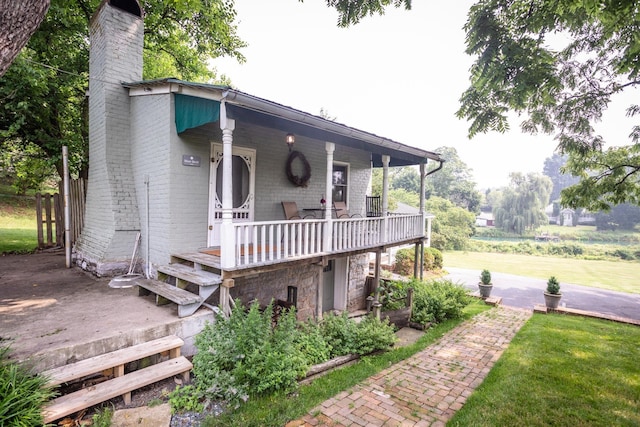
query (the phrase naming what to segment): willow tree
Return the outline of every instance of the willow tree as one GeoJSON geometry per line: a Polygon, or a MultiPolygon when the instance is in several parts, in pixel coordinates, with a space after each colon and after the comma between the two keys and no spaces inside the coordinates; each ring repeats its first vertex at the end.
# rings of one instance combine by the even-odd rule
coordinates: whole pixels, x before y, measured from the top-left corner
{"type": "Polygon", "coordinates": [[[510,173],[510,185],[502,191],[502,196],[498,205],[493,208],[495,221],[495,225],[505,231],[521,235],[528,230],[533,230],[549,221],[544,209],[548,204],[553,184],[549,178],[540,174],[531,173],[526,174],[518,173],[510,173]]]}

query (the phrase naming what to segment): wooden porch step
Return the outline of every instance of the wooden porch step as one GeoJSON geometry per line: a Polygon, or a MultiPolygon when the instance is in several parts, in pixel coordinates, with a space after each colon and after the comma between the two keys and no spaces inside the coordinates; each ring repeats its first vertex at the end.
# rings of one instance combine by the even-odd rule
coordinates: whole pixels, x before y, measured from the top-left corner
{"type": "Polygon", "coordinates": [[[43,415],[45,423],[49,423],[65,416],[108,400],[156,382],[176,375],[188,373],[192,368],[192,364],[183,355],[127,374],[93,386],[57,398],[44,408],[43,415]]]}
{"type": "Polygon", "coordinates": [[[181,264],[175,263],[158,267],[158,272],[170,276],[201,286],[212,286],[219,285],[222,281],[221,275],[211,272],[197,269],[181,264]]]}
{"type": "Polygon", "coordinates": [[[220,272],[220,263],[219,256],[214,256],[210,254],[202,252],[190,252],[186,253],[172,254],[171,257],[172,263],[182,263],[185,261],[192,264],[196,270],[201,270],[203,266],[213,270],[215,272],[220,272]]]}
{"type": "MultiPolygon", "coordinates": [[[[170,302],[176,303],[178,307],[178,317],[185,317],[194,313],[202,304],[207,299],[188,291],[166,283],[151,279],[137,279],[132,283],[139,286],[139,296],[145,296],[151,293],[155,294],[156,298],[156,304],[161,305],[170,302]]],[[[210,287],[206,288],[210,290],[214,289],[210,287]]]]}
{"type": "Polygon", "coordinates": [[[175,358],[180,356],[180,349],[184,342],[179,336],[171,335],[104,354],[70,364],[48,370],[40,374],[50,379],[49,383],[54,386],[80,379],[112,368],[121,369],[124,373],[124,365],[128,363],[154,355],[169,351],[169,358],[175,358]]]}

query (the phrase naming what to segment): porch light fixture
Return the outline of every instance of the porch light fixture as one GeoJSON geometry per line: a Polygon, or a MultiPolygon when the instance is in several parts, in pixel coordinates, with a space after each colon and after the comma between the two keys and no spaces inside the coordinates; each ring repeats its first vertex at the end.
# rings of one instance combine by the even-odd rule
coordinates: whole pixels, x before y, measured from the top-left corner
{"type": "Polygon", "coordinates": [[[290,133],[288,133],[285,138],[286,144],[288,145],[289,151],[291,151],[294,143],[295,143],[295,138],[294,134],[290,133]]]}

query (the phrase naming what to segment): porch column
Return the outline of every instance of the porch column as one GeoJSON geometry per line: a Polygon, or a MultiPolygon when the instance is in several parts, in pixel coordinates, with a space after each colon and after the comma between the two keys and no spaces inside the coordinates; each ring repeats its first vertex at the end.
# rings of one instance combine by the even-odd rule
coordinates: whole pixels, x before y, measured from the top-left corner
{"type": "Polygon", "coordinates": [[[324,216],[326,222],[324,226],[322,251],[326,252],[331,250],[332,234],[332,211],[333,206],[332,191],[333,183],[332,179],[333,175],[333,161],[335,148],[335,144],[330,142],[326,142],[325,147],[327,155],[326,170],[325,193],[326,191],[325,198],[326,202],[324,216]]]}
{"type": "Polygon", "coordinates": [[[235,267],[235,260],[234,256],[235,248],[235,236],[233,226],[233,199],[232,191],[233,187],[232,176],[232,167],[233,151],[232,146],[233,136],[233,132],[235,128],[235,120],[227,118],[225,101],[222,101],[220,111],[220,126],[222,131],[223,153],[223,172],[222,180],[223,184],[222,193],[222,212],[221,235],[221,269],[235,267]]]}
{"type": "Polygon", "coordinates": [[[419,212],[424,213],[425,207],[425,203],[426,169],[426,162],[425,164],[424,162],[419,165],[420,169],[420,191],[419,212]]]}
{"type": "Polygon", "coordinates": [[[388,206],[389,174],[389,170],[390,156],[386,155],[382,155],[383,171],[382,211],[383,226],[382,229],[382,241],[386,243],[387,235],[387,224],[388,206]]]}
{"type": "MultiPolygon", "coordinates": [[[[421,225],[423,234],[424,234],[425,221],[426,217],[425,210],[425,195],[426,173],[426,163],[422,162],[420,165],[420,205],[419,212],[421,213],[422,217],[421,225]]],[[[424,240],[420,242],[420,266],[424,265],[423,264],[424,258],[424,240]]],[[[420,268],[420,280],[423,280],[423,268],[420,268]]],[[[429,228],[430,226],[430,219],[429,221],[429,228]]]]}

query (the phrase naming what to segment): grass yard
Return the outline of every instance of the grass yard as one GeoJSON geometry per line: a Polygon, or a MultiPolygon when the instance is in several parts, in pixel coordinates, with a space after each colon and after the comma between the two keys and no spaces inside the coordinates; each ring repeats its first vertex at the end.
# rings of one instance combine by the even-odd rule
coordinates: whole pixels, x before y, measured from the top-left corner
{"type": "Polygon", "coordinates": [[[36,249],[37,245],[35,202],[33,197],[26,197],[8,196],[2,195],[0,198],[0,254],[4,253],[13,252],[27,253],[36,249]]]}
{"type": "Polygon", "coordinates": [[[640,327],[595,319],[558,315],[545,315],[535,314],[517,334],[501,358],[495,365],[485,380],[449,422],[447,426],[588,426],[592,427],[627,426],[640,426],[640,366],[637,362],[640,345],[640,327]]]}
{"type": "Polygon", "coordinates": [[[443,252],[443,259],[445,268],[452,267],[482,270],[487,269],[491,271],[545,279],[553,275],[563,282],[612,290],[631,293],[640,293],[640,263],[636,261],[606,261],[510,254],[451,251],[443,252]]]}

